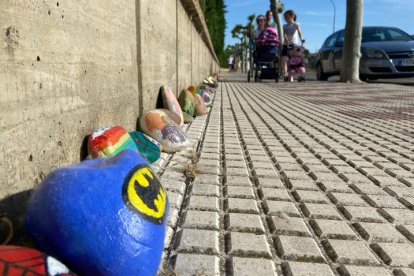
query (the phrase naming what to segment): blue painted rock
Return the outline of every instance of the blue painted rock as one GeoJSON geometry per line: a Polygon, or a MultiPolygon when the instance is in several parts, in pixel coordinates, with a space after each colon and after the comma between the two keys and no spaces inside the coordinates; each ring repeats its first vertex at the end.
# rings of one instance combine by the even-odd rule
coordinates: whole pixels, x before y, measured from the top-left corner
{"type": "Polygon", "coordinates": [[[180,120],[181,121],[177,124],[181,126],[182,126],[184,122],[183,120],[183,116],[181,108],[174,94],[170,88],[165,85],[161,87],[160,92],[162,95],[163,107],[173,112],[179,116],[180,120]]]}
{"type": "Polygon", "coordinates": [[[151,137],[160,143],[162,147],[162,151],[167,152],[176,152],[185,149],[191,145],[190,141],[187,136],[179,126],[171,120],[169,116],[162,110],[157,109],[146,112],[142,115],[140,119],[140,127],[143,132],[151,137]]]}
{"type": "Polygon", "coordinates": [[[66,266],[54,258],[34,249],[17,246],[2,245],[0,248],[0,274],[4,276],[15,276],[19,275],[36,276],[72,276],[77,274],[71,272],[66,266]]]}
{"type": "Polygon", "coordinates": [[[160,145],[157,141],[141,132],[138,131],[134,131],[129,133],[132,138],[134,141],[138,150],[143,157],[150,163],[154,163],[156,161],[160,158],[161,151],[161,147],[160,145]]]}
{"type": "Polygon", "coordinates": [[[160,262],[163,247],[167,217],[169,206],[166,194],[158,178],[138,152],[131,150],[126,150],[113,157],[90,160],[66,167],[59,168],[51,172],[34,192],[29,202],[25,219],[26,229],[40,249],[47,254],[54,256],[81,275],[155,275],[160,262]]]}

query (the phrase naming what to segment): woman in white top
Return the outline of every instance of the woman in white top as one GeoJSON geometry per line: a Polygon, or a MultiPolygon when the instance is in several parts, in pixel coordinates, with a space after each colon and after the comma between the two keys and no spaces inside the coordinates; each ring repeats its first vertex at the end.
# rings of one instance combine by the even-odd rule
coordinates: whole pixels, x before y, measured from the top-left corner
{"type": "Polygon", "coordinates": [[[293,10],[289,10],[284,13],[284,18],[287,24],[283,25],[284,39],[284,43],[282,51],[282,59],[283,65],[284,81],[294,81],[287,76],[287,70],[288,52],[293,46],[299,44],[299,37],[302,44],[303,45],[305,41],[301,33],[300,24],[296,22],[297,18],[296,14],[293,10]]]}

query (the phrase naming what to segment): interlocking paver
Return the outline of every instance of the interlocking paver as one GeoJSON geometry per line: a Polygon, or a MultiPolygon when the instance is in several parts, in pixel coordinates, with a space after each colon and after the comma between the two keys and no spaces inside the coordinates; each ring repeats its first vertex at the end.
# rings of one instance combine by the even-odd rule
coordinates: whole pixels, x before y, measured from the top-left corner
{"type": "Polygon", "coordinates": [[[282,214],[290,216],[300,216],[300,215],[294,203],[290,202],[280,201],[275,201],[267,200],[264,202],[264,206],[268,211],[269,215],[274,215],[279,216],[282,214]]]}
{"type": "Polygon", "coordinates": [[[307,203],[305,202],[314,203],[329,203],[329,202],[328,198],[325,197],[323,193],[316,191],[308,191],[298,190],[293,193],[293,194],[298,201],[300,202],[307,203]]]}
{"type": "Polygon", "coordinates": [[[306,203],[302,205],[301,204],[302,211],[303,209],[304,214],[310,218],[319,219],[317,218],[324,219],[334,219],[341,220],[342,218],[337,210],[331,205],[325,204],[320,204],[306,203]]]}
{"type": "Polygon", "coordinates": [[[341,276],[366,276],[370,275],[381,276],[393,276],[386,269],[378,267],[355,266],[348,265],[344,266],[339,267],[339,272],[341,276]]]}
{"type": "Polygon", "coordinates": [[[318,236],[322,238],[343,239],[357,239],[357,236],[347,223],[343,221],[335,220],[323,220],[319,219],[317,220],[311,220],[310,223],[315,232],[318,236]]]}
{"type": "Polygon", "coordinates": [[[191,254],[185,254],[181,253],[183,254],[178,254],[176,261],[175,269],[174,270],[177,275],[189,275],[187,276],[194,275],[213,275],[217,276],[220,275],[219,258],[216,256],[203,255],[191,254]]]}
{"type": "Polygon", "coordinates": [[[390,265],[397,266],[406,266],[406,267],[414,265],[414,245],[410,244],[398,243],[377,243],[370,245],[373,249],[381,258],[385,263],[390,265]]]}
{"type": "Polygon", "coordinates": [[[384,220],[377,211],[377,209],[370,207],[347,206],[346,206],[340,208],[341,211],[347,219],[352,221],[373,222],[383,222],[384,220]]]}
{"type": "Polygon", "coordinates": [[[193,195],[190,199],[189,208],[191,209],[205,211],[219,211],[219,202],[217,197],[215,197],[209,196],[211,197],[204,196],[200,196],[193,195]]]}
{"type": "Polygon", "coordinates": [[[253,199],[232,198],[231,198],[228,198],[228,208],[230,212],[247,213],[257,213],[259,212],[256,201],[253,199]]]}
{"type": "Polygon", "coordinates": [[[252,187],[247,187],[241,186],[243,187],[237,186],[228,186],[227,188],[227,192],[229,197],[250,198],[255,198],[254,191],[252,187]]]}
{"type": "Polygon", "coordinates": [[[275,241],[279,256],[285,259],[294,260],[308,261],[323,262],[324,258],[321,253],[321,252],[314,239],[306,237],[286,236],[278,236],[275,241]]]}
{"type": "Polygon", "coordinates": [[[373,206],[380,208],[398,208],[402,209],[406,208],[405,206],[392,197],[387,195],[367,195],[363,198],[373,206]]]}
{"type": "Polygon", "coordinates": [[[367,247],[363,243],[359,241],[337,240],[330,239],[323,242],[323,245],[332,260],[339,263],[346,264],[355,264],[362,265],[379,264],[379,262],[372,254],[367,247]]]}
{"type": "Polygon", "coordinates": [[[289,179],[289,187],[293,189],[310,190],[317,191],[318,189],[318,188],[314,182],[309,179],[289,179]]]}
{"type": "Polygon", "coordinates": [[[237,232],[251,232],[259,234],[263,234],[264,232],[264,227],[262,223],[261,219],[259,215],[252,214],[230,213],[228,217],[229,230],[237,232]]]}
{"type": "Polygon", "coordinates": [[[398,233],[398,231],[392,226],[388,224],[384,223],[367,223],[362,222],[358,223],[355,223],[355,227],[363,238],[372,242],[407,242],[402,235],[398,233]]]}
{"type": "Polygon", "coordinates": [[[380,209],[379,211],[385,218],[391,222],[399,224],[407,224],[414,225],[414,213],[412,210],[404,209],[395,209],[383,208],[385,209],[380,209]]]}
{"type": "Polygon", "coordinates": [[[249,257],[271,257],[271,254],[269,246],[264,235],[259,235],[248,233],[241,233],[231,232],[230,237],[231,241],[229,253],[234,256],[249,257]]]}
{"type": "Polygon", "coordinates": [[[284,271],[287,276],[332,276],[334,275],[329,265],[325,264],[312,263],[296,262],[288,261],[290,262],[287,262],[283,265],[284,271]]]}
{"type": "Polygon", "coordinates": [[[218,185],[204,184],[194,184],[192,188],[192,194],[194,195],[209,196],[213,196],[218,197],[219,195],[219,189],[218,185]]]}
{"type": "Polygon", "coordinates": [[[262,188],[261,191],[262,195],[263,193],[263,198],[268,200],[287,201],[292,201],[292,199],[287,191],[288,190],[283,189],[269,188],[262,188]]]}
{"type": "Polygon", "coordinates": [[[249,258],[233,257],[232,262],[233,260],[233,271],[234,275],[248,276],[253,275],[262,275],[277,276],[276,268],[274,263],[270,260],[265,259],[261,258],[260,259],[254,258],[249,258]]]}
{"type": "Polygon", "coordinates": [[[252,186],[252,184],[248,176],[227,176],[226,179],[226,184],[229,186],[252,186]]]}
{"type": "Polygon", "coordinates": [[[303,219],[301,218],[291,217],[285,216],[273,216],[272,218],[273,224],[271,228],[272,232],[281,235],[285,235],[306,236],[311,236],[311,234],[303,219]]]}
{"type": "Polygon", "coordinates": [[[219,248],[219,232],[217,231],[206,230],[190,229],[182,229],[182,234],[178,250],[179,252],[188,253],[211,254],[218,254],[219,248]]]}
{"type": "Polygon", "coordinates": [[[184,228],[190,228],[209,229],[218,230],[219,228],[219,215],[217,212],[201,211],[192,210],[188,210],[185,215],[185,221],[183,225],[184,228]]]}
{"type": "Polygon", "coordinates": [[[359,195],[346,193],[331,193],[331,192],[326,195],[336,204],[340,204],[344,206],[368,206],[368,205],[359,195]]]}

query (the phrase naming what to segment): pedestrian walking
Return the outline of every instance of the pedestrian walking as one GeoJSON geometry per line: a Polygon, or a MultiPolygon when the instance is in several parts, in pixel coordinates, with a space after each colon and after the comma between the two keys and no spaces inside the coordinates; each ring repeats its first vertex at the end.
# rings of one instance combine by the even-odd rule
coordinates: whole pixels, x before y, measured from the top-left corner
{"type": "Polygon", "coordinates": [[[232,72],[233,67],[233,63],[234,59],[232,55],[230,55],[227,61],[227,63],[229,67],[229,72],[232,72]]]}
{"type": "Polygon", "coordinates": [[[287,62],[289,57],[288,54],[289,50],[293,48],[294,46],[299,45],[299,38],[303,46],[305,40],[302,35],[300,25],[297,21],[297,15],[293,10],[289,10],[284,13],[284,18],[287,23],[283,26],[284,38],[284,43],[282,51],[283,73],[284,77],[284,81],[293,81],[293,79],[287,75],[287,70],[288,72],[287,66],[287,62]]]}

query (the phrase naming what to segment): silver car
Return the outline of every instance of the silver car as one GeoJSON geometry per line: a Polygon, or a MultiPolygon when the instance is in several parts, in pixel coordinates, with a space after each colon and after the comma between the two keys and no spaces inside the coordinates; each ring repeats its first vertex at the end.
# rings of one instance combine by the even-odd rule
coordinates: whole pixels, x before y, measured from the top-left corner
{"type": "MultiPolygon", "coordinates": [[[[409,35],[398,28],[388,27],[363,27],[361,50],[362,56],[360,62],[360,74],[361,80],[375,80],[379,78],[402,78],[414,76],[414,39],[409,35]]],[[[331,76],[340,74],[342,59],[342,54],[344,38],[344,30],[340,30],[327,38],[318,54],[316,75],[318,80],[326,80],[331,76]]]]}

